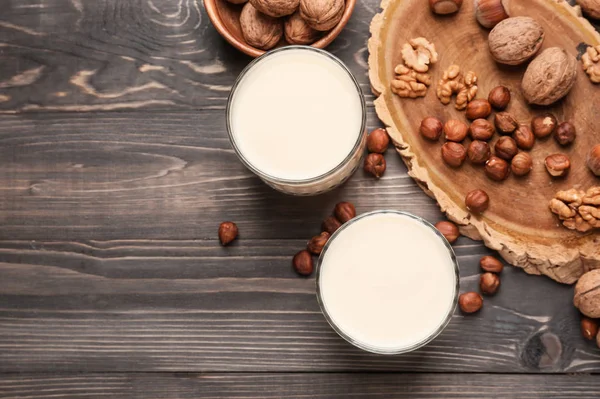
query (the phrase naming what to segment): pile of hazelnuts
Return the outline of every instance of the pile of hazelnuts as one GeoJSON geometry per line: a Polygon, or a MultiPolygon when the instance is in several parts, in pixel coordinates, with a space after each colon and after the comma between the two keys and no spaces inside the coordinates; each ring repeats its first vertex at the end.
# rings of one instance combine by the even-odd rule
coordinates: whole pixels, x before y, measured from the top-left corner
{"type": "MultiPolygon", "coordinates": [[[[487,255],[482,257],[479,262],[480,267],[485,272],[480,275],[479,285],[481,293],[488,295],[494,295],[500,286],[500,279],[499,275],[503,269],[503,263],[495,257],[487,255]]],[[[462,312],[468,314],[477,312],[483,307],[483,298],[480,293],[472,291],[463,293],[459,297],[459,306],[462,312]]],[[[434,225],[444,236],[451,245],[461,236],[457,225],[449,221],[441,221],[434,225]]]]}
{"type": "MultiPolygon", "coordinates": [[[[476,99],[470,102],[466,109],[466,118],[471,121],[470,126],[459,120],[451,119],[443,123],[435,117],[427,117],[421,123],[419,131],[425,139],[435,141],[444,133],[446,142],[442,145],[441,152],[442,159],[449,167],[459,168],[467,158],[473,165],[483,165],[488,178],[495,181],[502,181],[508,178],[510,172],[519,177],[527,175],[533,168],[532,157],[526,152],[533,148],[536,140],[545,138],[552,135],[558,144],[563,147],[569,146],[576,139],[576,130],[571,122],[563,122],[559,124],[555,116],[549,113],[534,117],[529,125],[519,123],[510,113],[504,111],[512,98],[509,89],[503,86],[499,86],[490,91],[488,99],[476,99]],[[497,131],[502,136],[492,146],[488,143],[497,131]],[[493,109],[497,111],[495,115],[493,124],[487,120],[493,109]],[[462,143],[469,134],[471,141],[466,148],[462,143]]],[[[545,160],[546,169],[553,178],[567,175],[571,165],[569,158],[565,154],[556,153],[547,156],[545,160]]]]}
{"type": "Polygon", "coordinates": [[[385,129],[381,128],[377,128],[370,133],[367,138],[367,145],[368,153],[364,160],[364,170],[378,179],[382,176],[386,169],[386,162],[383,154],[384,154],[388,147],[390,142],[390,139],[385,129]]]}

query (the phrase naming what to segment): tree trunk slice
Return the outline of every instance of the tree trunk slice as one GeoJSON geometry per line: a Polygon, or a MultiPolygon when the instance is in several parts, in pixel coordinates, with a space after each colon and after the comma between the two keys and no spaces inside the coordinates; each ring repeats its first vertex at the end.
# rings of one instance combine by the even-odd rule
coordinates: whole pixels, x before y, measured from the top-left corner
{"type": "MultiPolygon", "coordinates": [[[[547,207],[556,191],[575,187],[588,188],[600,182],[585,166],[585,157],[591,146],[600,142],[600,85],[593,85],[583,71],[579,70],[575,86],[566,98],[549,108],[529,107],[519,89],[526,66],[505,67],[495,63],[488,51],[487,30],[479,26],[474,17],[473,1],[465,1],[459,13],[451,16],[435,16],[423,0],[383,0],[381,13],[372,18],[369,45],[369,71],[372,88],[377,98],[375,105],[378,116],[383,122],[413,177],[426,193],[436,199],[448,218],[459,224],[463,234],[473,239],[483,240],[486,246],[499,252],[504,259],[531,274],[544,274],[561,283],[573,283],[587,270],[600,268],[600,232],[583,234],[565,229],[547,207]],[[435,116],[444,121],[453,118],[466,121],[464,113],[456,110],[453,105],[443,106],[436,97],[436,85],[444,70],[454,63],[458,64],[463,72],[474,70],[479,78],[479,98],[486,98],[493,86],[504,85],[511,90],[512,100],[508,110],[522,123],[529,123],[534,115],[548,111],[554,113],[559,121],[571,121],[576,127],[579,136],[570,148],[560,148],[552,138],[537,141],[531,153],[534,163],[533,171],[523,179],[512,176],[500,183],[489,180],[481,168],[467,162],[459,169],[450,169],[441,160],[441,142],[433,143],[421,138],[417,129],[425,116],[435,116]],[[400,48],[409,38],[424,36],[436,45],[441,60],[429,70],[434,82],[423,99],[401,99],[389,90],[394,66],[401,62],[400,48]],[[484,189],[491,196],[490,207],[480,218],[469,214],[464,204],[465,193],[476,188],[484,189]],[[566,153],[572,161],[571,171],[566,178],[551,178],[545,170],[544,160],[547,155],[559,152],[566,153]]],[[[542,49],[559,46],[576,56],[585,50],[585,44],[600,45],[600,36],[586,19],[582,18],[578,9],[563,1],[549,0],[505,0],[507,11],[511,16],[532,16],[545,28],[546,37],[542,49]]],[[[490,144],[498,138],[497,133],[490,144]]]]}

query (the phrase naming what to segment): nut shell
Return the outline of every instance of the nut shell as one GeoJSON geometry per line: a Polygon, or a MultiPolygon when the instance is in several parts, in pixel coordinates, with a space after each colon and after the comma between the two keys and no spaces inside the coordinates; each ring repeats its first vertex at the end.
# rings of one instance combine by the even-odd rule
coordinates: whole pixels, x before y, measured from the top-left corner
{"type": "Polygon", "coordinates": [[[491,90],[488,97],[488,101],[494,109],[501,111],[505,109],[508,105],[511,99],[510,90],[504,86],[498,86],[491,90]]]}
{"type": "Polygon", "coordinates": [[[250,4],[252,4],[256,9],[264,14],[272,17],[277,18],[288,15],[293,14],[298,8],[300,0],[249,0],[250,4]]]}
{"type": "Polygon", "coordinates": [[[465,204],[467,208],[471,213],[476,214],[481,214],[487,210],[489,206],[489,196],[485,191],[480,189],[476,189],[469,192],[466,196],[465,200],[465,204]]]}
{"type": "Polygon", "coordinates": [[[581,313],[591,318],[600,318],[600,269],[596,269],[588,272],[581,276],[575,287],[574,302],[575,307],[579,309],[581,313]]]}
{"type": "Polygon", "coordinates": [[[513,134],[513,138],[519,148],[524,150],[528,150],[532,149],[535,143],[535,136],[529,127],[525,125],[520,125],[513,134]]]}
{"type": "Polygon", "coordinates": [[[218,235],[221,245],[226,246],[236,239],[238,235],[238,229],[237,225],[233,222],[222,222],[219,227],[218,231],[218,235]]]}
{"type": "Polygon", "coordinates": [[[502,0],[474,0],[475,15],[478,22],[484,27],[490,29],[497,25],[501,21],[509,17],[502,3],[502,0]]]}
{"type": "Polygon", "coordinates": [[[246,42],[252,46],[265,50],[273,48],[279,41],[283,34],[283,29],[281,21],[266,15],[258,11],[250,2],[244,5],[240,17],[240,22],[242,34],[246,42]]]}
{"type": "Polygon", "coordinates": [[[489,121],[485,119],[475,119],[471,124],[469,128],[469,133],[472,139],[475,140],[487,141],[491,139],[494,134],[495,130],[493,125],[489,121]]]}
{"type": "Polygon", "coordinates": [[[553,47],[545,50],[530,63],[523,77],[522,84],[522,88],[525,99],[531,104],[542,105],[549,105],[566,96],[575,83],[577,72],[577,61],[575,57],[569,54],[563,49],[557,47],[553,47]]]}
{"type": "Polygon", "coordinates": [[[600,336],[598,333],[599,325],[597,321],[586,317],[582,317],[580,325],[581,327],[582,334],[585,339],[590,341],[595,340],[596,336],[600,336]]]}
{"type": "Polygon", "coordinates": [[[379,128],[374,130],[368,135],[367,140],[367,148],[369,152],[384,153],[387,149],[389,145],[390,139],[385,129],[379,128]]]}
{"type": "Polygon", "coordinates": [[[576,136],[576,129],[574,125],[569,122],[562,122],[558,127],[555,132],[554,137],[558,144],[562,146],[567,146],[571,144],[575,140],[576,136]]]}
{"type": "Polygon", "coordinates": [[[467,119],[473,120],[482,118],[486,118],[490,115],[492,110],[490,104],[488,100],[482,99],[476,99],[470,102],[469,102],[466,108],[466,115],[467,119]]]}
{"type": "Polygon", "coordinates": [[[518,128],[519,124],[513,116],[507,112],[500,112],[495,114],[494,119],[494,123],[497,130],[500,134],[507,135],[512,133],[518,128]]]}
{"type": "Polygon", "coordinates": [[[504,160],[496,156],[492,156],[486,163],[485,168],[486,175],[491,179],[496,181],[500,181],[504,180],[509,176],[510,172],[508,163],[504,160]]]}
{"type": "Polygon", "coordinates": [[[457,225],[449,221],[441,221],[435,224],[435,228],[443,235],[450,244],[453,244],[457,240],[460,235],[459,229],[458,229],[457,225]]]}
{"type": "Polygon", "coordinates": [[[345,6],[344,0],[300,0],[300,7],[299,5],[300,16],[314,29],[321,31],[326,31],[331,29],[338,24],[341,19],[344,12],[345,6]]]}
{"type": "Polygon", "coordinates": [[[342,223],[334,216],[330,216],[324,220],[322,224],[322,230],[329,233],[331,235],[332,235],[341,227],[342,223]]]}
{"type": "Polygon", "coordinates": [[[531,157],[528,153],[521,152],[516,154],[511,161],[511,170],[514,175],[519,176],[524,176],[528,174],[532,170],[533,166],[533,162],[531,157]]]}
{"type": "Polygon", "coordinates": [[[442,122],[438,119],[434,117],[427,117],[421,121],[419,130],[422,136],[428,140],[437,141],[439,138],[443,130],[443,126],[442,122]]]}
{"type": "Polygon", "coordinates": [[[310,241],[307,244],[307,250],[311,253],[319,256],[330,237],[330,233],[323,231],[319,235],[312,237],[310,241]]]}
{"type": "Polygon", "coordinates": [[[311,254],[306,250],[302,250],[294,256],[292,261],[292,265],[295,271],[299,274],[303,276],[310,276],[314,270],[314,266],[311,254]]]}
{"type": "Polygon", "coordinates": [[[488,255],[482,257],[479,262],[481,269],[482,269],[487,272],[500,273],[502,272],[503,268],[504,267],[502,262],[493,256],[488,255]]]}
{"type": "Polygon", "coordinates": [[[551,176],[556,177],[560,177],[564,176],[569,172],[571,164],[569,159],[566,155],[558,153],[559,154],[552,154],[546,157],[545,161],[545,165],[548,172],[551,176]]]}
{"type": "Polygon", "coordinates": [[[370,153],[365,157],[364,164],[364,170],[368,173],[376,177],[376,178],[380,178],[384,173],[386,169],[386,163],[385,159],[383,155],[378,153],[370,153]]]}
{"type": "Polygon", "coordinates": [[[303,45],[311,44],[318,40],[321,35],[320,32],[310,27],[301,17],[298,11],[288,17],[284,24],[284,33],[286,41],[290,44],[303,45]]]}
{"type": "Polygon", "coordinates": [[[534,134],[537,138],[544,138],[552,134],[555,130],[557,128],[558,122],[555,116],[549,113],[543,115],[539,115],[533,118],[531,122],[531,127],[534,134]]]}
{"type": "Polygon", "coordinates": [[[503,136],[499,138],[494,147],[496,156],[497,156],[507,161],[509,161],[518,153],[518,149],[517,144],[514,139],[508,136],[503,136]]]}
{"type": "Polygon", "coordinates": [[[593,147],[589,153],[586,160],[587,161],[587,165],[591,172],[595,175],[599,177],[600,177],[600,144],[598,144],[593,147]]]}
{"type": "Polygon", "coordinates": [[[467,151],[467,155],[471,163],[479,165],[484,164],[488,160],[491,155],[491,151],[489,145],[485,141],[477,140],[473,140],[469,145],[467,151]]]}
{"type": "Polygon", "coordinates": [[[600,19],[600,1],[598,0],[576,0],[576,3],[581,6],[582,9],[584,13],[585,14],[592,18],[599,19],[600,19]]]}
{"type": "Polygon", "coordinates": [[[500,286],[500,279],[495,273],[485,272],[480,277],[480,289],[482,293],[489,295],[495,294],[500,286]]]}
{"type": "Polygon", "coordinates": [[[441,149],[442,158],[447,165],[456,168],[460,167],[463,163],[467,155],[467,151],[463,145],[459,143],[449,141],[444,144],[441,149]]]}
{"type": "Polygon", "coordinates": [[[478,311],[482,308],[483,304],[483,297],[479,293],[475,292],[467,292],[459,295],[459,306],[462,312],[467,314],[474,313],[478,311]]]}
{"type": "Polygon", "coordinates": [[[353,204],[349,202],[340,202],[335,205],[334,211],[334,215],[341,223],[345,223],[350,220],[356,216],[356,212],[355,208],[353,204]]]}
{"type": "Polygon", "coordinates": [[[450,141],[459,142],[463,141],[466,137],[468,132],[468,126],[464,122],[454,119],[450,119],[445,123],[443,128],[446,140],[450,141]]]}
{"type": "Polygon", "coordinates": [[[524,63],[535,55],[539,50],[544,40],[545,35],[542,26],[532,18],[519,16],[503,20],[494,27],[490,33],[488,38],[489,48],[492,55],[495,60],[500,63],[510,65],[518,65],[524,63]]]}

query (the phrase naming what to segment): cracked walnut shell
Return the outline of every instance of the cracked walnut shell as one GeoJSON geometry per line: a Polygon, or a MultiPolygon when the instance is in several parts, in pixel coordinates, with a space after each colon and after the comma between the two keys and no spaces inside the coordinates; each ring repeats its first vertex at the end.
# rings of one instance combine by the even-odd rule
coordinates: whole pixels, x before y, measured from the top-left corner
{"type": "Polygon", "coordinates": [[[281,21],[266,15],[257,10],[251,3],[246,3],[243,8],[240,17],[240,22],[242,33],[246,42],[252,46],[265,50],[271,49],[278,43],[282,36],[283,32],[281,21]]]}
{"type": "Polygon", "coordinates": [[[300,0],[249,0],[250,3],[259,11],[269,16],[276,18],[292,14],[296,11],[299,5],[300,0]]]}
{"type": "Polygon", "coordinates": [[[300,16],[314,29],[320,31],[326,31],[332,29],[342,18],[345,8],[345,4],[344,0],[300,0],[300,7],[299,5],[300,16]]]}
{"type": "Polygon", "coordinates": [[[583,68],[589,77],[590,81],[594,83],[600,83],[600,45],[594,46],[596,47],[589,46],[584,53],[581,58],[583,68]]]}
{"type": "Polygon", "coordinates": [[[520,16],[506,19],[497,24],[489,34],[488,41],[490,51],[494,59],[501,64],[514,65],[522,64],[534,56],[539,50],[544,40],[544,31],[541,25],[532,18],[520,16]]]}
{"type": "Polygon", "coordinates": [[[559,47],[553,47],[545,50],[530,63],[523,77],[522,84],[523,93],[526,99],[530,104],[543,105],[549,105],[566,96],[575,83],[577,70],[577,59],[559,47]]]}

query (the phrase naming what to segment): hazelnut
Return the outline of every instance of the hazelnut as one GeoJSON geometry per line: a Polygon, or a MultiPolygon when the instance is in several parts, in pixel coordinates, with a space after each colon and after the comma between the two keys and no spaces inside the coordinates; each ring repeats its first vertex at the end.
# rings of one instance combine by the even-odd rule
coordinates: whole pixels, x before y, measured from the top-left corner
{"type": "Polygon", "coordinates": [[[495,273],[485,272],[480,277],[480,288],[481,292],[485,294],[492,295],[496,293],[500,285],[500,279],[495,273]]]}
{"type": "Polygon", "coordinates": [[[518,65],[527,61],[535,55],[541,47],[544,40],[544,30],[540,24],[530,17],[519,16],[505,19],[496,25],[492,30],[488,36],[489,49],[492,56],[498,63],[510,65],[518,65]]]}
{"type": "Polygon", "coordinates": [[[575,140],[576,136],[576,129],[574,125],[569,122],[563,122],[558,125],[558,127],[554,133],[554,137],[558,144],[562,146],[566,146],[570,144],[575,140]]]}
{"type": "Polygon", "coordinates": [[[355,208],[353,204],[349,202],[340,202],[335,205],[334,211],[334,215],[342,224],[345,223],[356,216],[355,208]]]}
{"type": "Polygon", "coordinates": [[[473,120],[481,118],[487,118],[491,113],[491,106],[488,100],[482,99],[476,99],[468,103],[466,110],[466,115],[467,119],[473,120]]]}
{"type": "Polygon", "coordinates": [[[528,150],[532,149],[535,143],[535,136],[529,127],[525,125],[520,125],[517,129],[513,134],[513,137],[518,147],[524,150],[528,150]]]}
{"type": "Polygon", "coordinates": [[[494,147],[496,156],[497,156],[507,161],[509,161],[518,153],[518,149],[516,141],[512,138],[508,136],[501,136],[496,143],[494,147]]]}
{"type": "Polygon", "coordinates": [[[463,163],[466,157],[466,150],[462,144],[453,142],[447,142],[441,147],[442,158],[446,164],[452,167],[460,167],[463,163]]]}
{"type": "Polygon", "coordinates": [[[378,153],[369,153],[365,158],[364,165],[364,169],[366,172],[371,174],[377,178],[380,178],[384,173],[386,169],[386,163],[385,159],[383,155],[378,153]]]}
{"type": "Polygon", "coordinates": [[[498,86],[493,89],[489,92],[488,100],[492,107],[497,110],[501,111],[505,109],[508,105],[511,99],[511,95],[509,89],[504,86],[498,86]]]}
{"type": "Polygon", "coordinates": [[[499,133],[504,135],[508,135],[512,133],[517,129],[519,125],[512,115],[507,112],[500,112],[495,114],[494,121],[495,126],[499,133]]]}
{"type": "Polygon", "coordinates": [[[443,128],[445,135],[446,140],[450,141],[459,142],[463,141],[466,137],[468,131],[468,127],[465,123],[455,119],[450,119],[445,123],[443,128]]]}
{"type": "Polygon", "coordinates": [[[310,241],[307,244],[307,250],[311,253],[319,256],[330,237],[330,233],[323,231],[319,235],[312,237],[310,241]]]}
{"type": "Polygon", "coordinates": [[[534,134],[537,138],[543,138],[548,136],[552,134],[555,130],[557,128],[558,122],[555,116],[548,113],[549,114],[540,115],[533,118],[531,122],[531,127],[534,134]]]}
{"type": "Polygon", "coordinates": [[[331,235],[332,235],[341,227],[342,223],[334,216],[330,216],[324,220],[322,224],[322,230],[326,231],[327,232],[331,235]]]}
{"type": "Polygon", "coordinates": [[[491,154],[490,148],[488,144],[484,141],[477,140],[473,140],[469,145],[467,151],[467,155],[472,164],[484,164],[489,158],[491,154]]]}
{"type": "Polygon", "coordinates": [[[469,192],[466,196],[465,200],[465,204],[467,208],[471,213],[476,214],[481,214],[487,210],[489,206],[489,196],[485,191],[480,189],[476,189],[469,192]]]}
{"type": "Polygon", "coordinates": [[[442,122],[438,119],[434,117],[427,117],[422,120],[419,131],[424,138],[434,141],[438,140],[443,130],[443,126],[442,122]]]}
{"type": "Polygon", "coordinates": [[[457,240],[460,235],[459,229],[458,229],[457,225],[449,221],[441,221],[434,225],[438,231],[443,235],[450,244],[453,244],[457,240]]]}
{"type": "Polygon", "coordinates": [[[367,142],[367,147],[369,152],[375,153],[379,153],[383,154],[386,150],[389,144],[390,140],[388,135],[385,129],[379,128],[374,130],[368,135],[367,142]]]}
{"type": "Polygon", "coordinates": [[[569,172],[570,166],[570,161],[568,157],[563,154],[558,153],[547,156],[545,160],[545,165],[548,172],[551,176],[556,177],[560,177],[564,176],[569,172]]]}
{"type": "Polygon", "coordinates": [[[532,170],[533,166],[533,162],[531,157],[528,153],[520,152],[511,160],[511,172],[517,176],[524,176],[528,174],[532,170]]]}
{"type": "Polygon", "coordinates": [[[491,139],[495,131],[493,126],[488,120],[484,119],[475,119],[471,124],[469,130],[470,135],[473,140],[478,140],[487,141],[491,139]]]}
{"type": "Polygon", "coordinates": [[[232,222],[222,222],[219,227],[218,231],[218,235],[221,245],[226,246],[236,239],[238,232],[238,228],[236,224],[232,222]]]}
{"type": "Polygon", "coordinates": [[[485,168],[486,175],[491,179],[496,181],[500,181],[505,180],[508,176],[510,172],[508,163],[504,160],[496,156],[492,156],[486,163],[485,168]]]}
{"type": "Polygon", "coordinates": [[[429,4],[432,11],[436,14],[445,15],[454,13],[458,11],[462,5],[463,0],[429,0],[429,4]]]}
{"type": "Polygon", "coordinates": [[[592,148],[587,157],[587,165],[591,172],[596,176],[600,177],[600,144],[597,144],[592,148]]]}
{"type": "Polygon", "coordinates": [[[483,297],[479,293],[475,292],[467,292],[459,295],[459,306],[462,312],[470,314],[470,313],[474,313],[478,311],[482,308],[483,304],[483,297]]]}
{"type": "Polygon", "coordinates": [[[242,35],[247,43],[252,46],[265,50],[273,48],[280,40],[283,34],[283,26],[280,20],[264,14],[259,11],[250,3],[246,3],[243,7],[240,16],[240,24],[242,35]]]}
{"type": "Polygon", "coordinates": [[[479,263],[481,268],[486,272],[501,273],[503,269],[503,263],[499,260],[492,256],[488,255],[481,258],[479,263]]]}
{"type": "Polygon", "coordinates": [[[490,29],[497,25],[501,21],[509,17],[505,10],[501,0],[474,0],[475,15],[478,22],[484,27],[490,29]]]}
{"type": "Polygon", "coordinates": [[[597,321],[588,317],[582,316],[581,323],[581,329],[583,337],[587,340],[594,340],[598,334],[599,326],[597,321]]]}
{"type": "Polygon", "coordinates": [[[299,274],[303,276],[308,276],[312,274],[314,267],[312,258],[310,253],[306,250],[303,250],[294,255],[292,263],[294,270],[299,274]]]}

